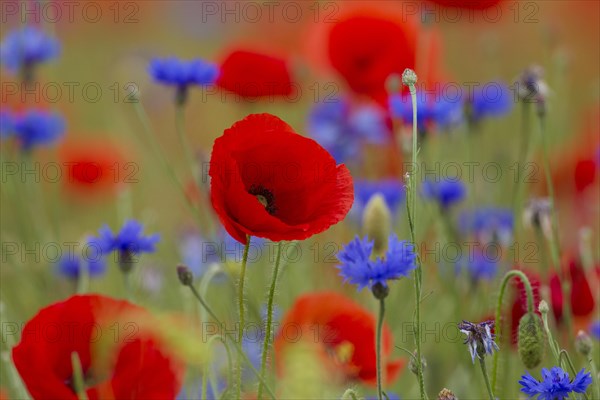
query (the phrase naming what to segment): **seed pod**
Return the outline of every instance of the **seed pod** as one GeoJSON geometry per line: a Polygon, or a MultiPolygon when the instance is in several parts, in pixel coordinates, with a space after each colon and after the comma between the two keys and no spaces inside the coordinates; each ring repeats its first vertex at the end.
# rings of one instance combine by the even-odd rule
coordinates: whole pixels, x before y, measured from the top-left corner
{"type": "Polygon", "coordinates": [[[519,323],[518,336],[518,353],[521,360],[527,369],[532,369],[538,366],[542,360],[544,352],[544,343],[545,343],[543,330],[539,316],[533,313],[526,313],[521,319],[519,323]]]}
{"type": "Polygon", "coordinates": [[[590,336],[585,332],[580,330],[575,340],[575,347],[577,352],[585,356],[589,356],[593,349],[593,342],[590,336]]]}

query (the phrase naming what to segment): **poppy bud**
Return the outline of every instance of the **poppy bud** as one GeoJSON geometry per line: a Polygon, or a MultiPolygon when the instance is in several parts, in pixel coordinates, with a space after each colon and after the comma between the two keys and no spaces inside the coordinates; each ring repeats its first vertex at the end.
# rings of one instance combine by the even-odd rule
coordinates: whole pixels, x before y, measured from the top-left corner
{"type": "Polygon", "coordinates": [[[528,369],[532,369],[538,366],[543,358],[544,350],[544,336],[540,318],[535,313],[526,313],[521,319],[519,323],[518,338],[518,353],[521,360],[528,369]]]}
{"type": "Polygon", "coordinates": [[[544,300],[541,300],[539,304],[538,309],[541,314],[547,314],[549,311],[549,307],[548,303],[544,300]]]}
{"type": "Polygon", "coordinates": [[[371,197],[366,206],[363,213],[363,226],[366,234],[374,243],[373,249],[375,254],[380,254],[384,252],[386,248],[388,238],[391,232],[391,222],[392,218],[391,213],[386,203],[384,197],[378,193],[371,197]]]}
{"type": "Polygon", "coordinates": [[[402,75],[402,81],[404,85],[408,86],[412,86],[416,84],[418,79],[416,73],[412,69],[406,68],[408,69],[405,69],[402,75]]]}
{"type": "Polygon", "coordinates": [[[458,400],[458,399],[453,392],[448,389],[444,388],[438,395],[438,400],[458,400]]]}
{"type": "Polygon", "coordinates": [[[183,265],[178,265],[177,268],[177,274],[180,281],[182,285],[187,286],[188,286],[192,285],[193,281],[193,275],[189,268],[187,266],[183,265]]]}
{"type": "MultiPolygon", "coordinates": [[[[418,375],[418,367],[415,361],[417,356],[416,350],[413,354],[413,357],[410,358],[408,366],[409,369],[414,375],[418,375]]],[[[427,363],[425,357],[421,356],[421,367],[423,371],[427,367],[427,363]]]]}
{"type": "Polygon", "coordinates": [[[575,347],[577,351],[581,354],[588,357],[591,353],[593,348],[593,344],[592,340],[589,335],[585,332],[580,330],[575,340],[575,347]]]}

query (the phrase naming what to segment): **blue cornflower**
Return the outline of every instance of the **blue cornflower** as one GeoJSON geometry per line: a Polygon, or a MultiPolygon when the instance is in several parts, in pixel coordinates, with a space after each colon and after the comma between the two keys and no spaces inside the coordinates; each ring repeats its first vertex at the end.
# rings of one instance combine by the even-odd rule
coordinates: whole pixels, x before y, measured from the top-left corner
{"type": "Polygon", "coordinates": [[[423,182],[422,191],[423,196],[427,199],[436,201],[444,211],[452,205],[462,200],[466,194],[466,188],[463,182],[459,180],[453,180],[445,178],[432,180],[427,180],[423,182]]]}
{"type": "Polygon", "coordinates": [[[156,82],[171,86],[177,87],[176,100],[179,104],[183,104],[186,100],[188,87],[192,85],[202,86],[206,86],[214,84],[218,78],[219,72],[217,65],[200,59],[189,60],[181,60],[173,57],[162,59],[152,59],[149,65],[149,72],[156,82]]]}
{"type": "Polygon", "coordinates": [[[593,337],[597,340],[600,340],[600,320],[593,322],[590,327],[590,332],[593,337]]]}
{"type": "Polygon", "coordinates": [[[488,281],[494,279],[498,272],[498,260],[488,256],[482,249],[476,249],[472,254],[462,257],[457,266],[460,269],[466,269],[473,281],[488,280],[488,281]]]}
{"type": "MultiPolygon", "coordinates": [[[[463,119],[463,104],[461,100],[449,99],[439,94],[432,95],[425,92],[417,92],[417,124],[420,131],[425,131],[429,125],[434,124],[444,129],[459,125],[463,119]]],[[[399,119],[408,124],[412,124],[413,120],[413,115],[412,100],[409,94],[400,95],[400,93],[389,97],[389,106],[392,117],[399,119]]]]}
{"type": "Polygon", "coordinates": [[[132,265],[135,261],[133,257],[144,252],[154,252],[156,243],[160,240],[160,235],[156,234],[146,236],[142,235],[143,225],[137,221],[128,219],[118,233],[113,234],[109,227],[105,225],[99,231],[99,236],[96,240],[105,255],[117,251],[119,264],[124,272],[128,272],[132,267],[132,265]]]}
{"type": "Polygon", "coordinates": [[[0,139],[5,139],[9,137],[14,134],[14,116],[10,111],[6,110],[0,110],[0,139]]]}
{"type": "Polygon", "coordinates": [[[462,232],[466,234],[473,232],[483,243],[498,242],[504,245],[510,244],[514,229],[514,215],[511,209],[506,208],[488,207],[482,207],[477,209],[463,212],[460,217],[459,224],[462,232]]]}
{"type": "Polygon", "coordinates": [[[483,359],[486,354],[491,355],[495,349],[496,351],[500,350],[494,340],[495,336],[496,335],[491,332],[495,325],[494,321],[490,320],[479,323],[472,323],[467,321],[463,321],[457,325],[461,332],[467,335],[464,344],[467,344],[472,358],[472,362],[474,363],[476,358],[483,359]]]}
{"type": "Polygon", "coordinates": [[[73,253],[69,253],[62,257],[58,263],[58,272],[64,276],[69,278],[76,279],[80,276],[82,268],[86,268],[87,274],[91,277],[95,277],[103,275],[106,270],[106,262],[99,243],[95,238],[89,238],[85,249],[85,254],[81,257],[73,253]]]}
{"type": "Polygon", "coordinates": [[[54,144],[57,140],[61,138],[65,130],[65,121],[59,114],[40,110],[30,110],[21,115],[17,115],[13,116],[12,125],[13,132],[11,136],[15,137],[24,151],[29,151],[38,146],[46,146],[54,144]]]}
{"type": "Polygon", "coordinates": [[[508,114],[513,108],[514,97],[508,85],[503,82],[496,81],[487,83],[481,87],[475,87],[472,94],[471,103],[471,118],[475,121],[488,117],[499,117],[508,114]]]}
{"type": "Polygon", "coordinates": [[[328,101],[316,104],[310,112],[308,120],[308,129],[309,135],[328,151],[335,158],[338,163],[360,160],[363,145],[368,143],[373,144],[385,144],[389,137],[389,128],[386,123],[385,112],[376,106],[364,105],[353,108],[346,99],[335,98],[328,101]]]}
{"type": "Polygon", "coordinates": [[[0,59],[5,68],[14,74],[20,71],[25,71],[29,72],[37,64],[57,58],[60,53],[60,44],[57,39],[49,36],[44,32],[33,26],[27,26],[19,30],[14,30],[7,34],[4,40],[0,46],[0,59]]]}
{"type": "Polygon", "coordinates": [[[384,179],[375,181],[363,180],[355,180],[355,193],[356,205],[362,208],[367,204],[373,195],[379,193],[383,196],[388,207],[392,213],[396,212],[399,205],[405,200],[405,192],[404,185],[399,181],[395,179],[384,179]]]}
{"type": "Polygon", "coordinates": [[[401,278],[408,275],[412,270],[416,268],[416,254],[412,245],[407,241],[400,241],[395,235],[391,235],[388,241],[388,249],[384,258],[379,257],[374,260],[370,259],[373,249],[373,241],[369,242],[367,236],[361,240],[358,236],[344,247],[337,255],[338,260],[342,263],[338,268],[342,277],[347,282],[358,285],[359,291],[368,286],[373,291],[375,286],[379,286],[387,291],[387,281],[401,278]]]}
{"type": "Polygon", "coordinates": [[[522,385],[521,392],[527,394],[530,399],[536,396],[538,400],[563,400],[569,397],[569,394],[573,392],[578,393],[585,393],[588,386],[592,383],[592,379],[590,373],[586,373],[584,369],[578,372],[575,378],[571,381],[567,372],[558,367],[554,367],[550,370],[544,368],[541,372],[542,378],[541,382],[532,377],[528,371],[519,382],[522,385]]]}

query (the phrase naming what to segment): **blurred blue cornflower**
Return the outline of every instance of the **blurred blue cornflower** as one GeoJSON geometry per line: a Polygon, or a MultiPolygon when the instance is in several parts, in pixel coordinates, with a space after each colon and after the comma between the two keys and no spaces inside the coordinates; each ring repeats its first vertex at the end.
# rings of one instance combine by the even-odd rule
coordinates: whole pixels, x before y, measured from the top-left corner
{"type": "Polygon", "coordinates": [[[482,243],[486,243],[497,242],[506,246],[511,243],[514,227],[514,215],[511,209],[507,208],[491,207],[482,207],[477,209],[463,212],[459,219],[459,224],[461,231],[465,234],[474,233],[482,243]]]}
{"type": "MultiPolygon", "coordinates": [[[[389,400],[401,400],[400,396],[393,393],[385,392],[386,396],[385,397],[389,400]]],[[[369,397],[365,400],[377,400],[377,397],[369,397]]]]}
{"type": "MultiPolygon", "coordinates": [[[[203,276],[213,264],[223,264],[227,262],[241,262],[245,246],[240,243],[236,240],[223,229],[219,231],[215,240],[209,240],[196,233],[187,232],[182,235],[180,242],[179,250],[183,263],[191,270],[195,277],[199,278],[203,276]]],[[[254,237],[251,239],[248,256],[249,260],[256,260],[262,253],[264,245],[267,242],[262,238],[254,237]]]]}
{"type": "Polygon", "coordinates": [[[308,120],[308,129],[309,135],[328,151],[339,163],[355,161],[361,157],[362,148],[364,144],[385,144],[390,138],[390,129],[387,125],[385,111],[374,105],[364,105],[352,107],[346,99],[335,98],[325,102],[317,103],[310,112],[308,120]]]}
{"type": "Polygon", "coordinates": [[[0,112],[0,139],[5,139],[9,137],[14,134],[14,117],[10,111],[3,109],[0,112]]]}
{"type": "Polygon", "coordinates": [[[131,268],[134,261],[133,257],[145,252],[154,252],[156,243],[160,240],[160,234],[155,234],[146,236],[142,235],[143,225],[135,220],[127,220],[119,232],[114,234],[107,225],[103,226],[99,231],[99,236],[96,240],[105,256],[112,252],[117,252],[119,264],[124,272],[128,272],[131,268]]]}
{"type": "Polygon", "coordinates": [[[462,181],[445,178],[424,181],[422,187],[422,194],[425,199],[436,201],[443,210],[447,210],[450,206],[463,200],[466,194],[466,187],[462,181]]]}
{"type": "Polygon", "coordinates": [[[494,340],[495,336],[492,332],[495,324],[493,320],[490,320],[479,323],[472,323],[465,320],[458,324],[459,330],[467,336],[464,343],[468,345],[469,351],[471,355],[473,364],[475,362],[475,358],[483,359],[486,355],[492,355],[494,350],[498,351],[499,349],[494,340]]]}
{"type": "Polygon", "coordinates": [[[374,260],[370,260],[373,249],[373,241],[369,242],[367,236],[361,240],[358,236],[344,247],[338,254],[337,257],[342,264],[337,267],[340,271],[340,274],[346,282],[358,285],[358,291],[368,286],[371,290],[378,289],[384,289],[386,293],[388,288],[387,281],[399,279],[408,275],[412,270],[416,268],[416,254],[412,245],[407,241],[400,241],[395,235],[391,235],[388,241],[388,249],[384,258],[379,257],[374,260]]]}
{"type": "Polygon", "coordinates": [[[563,400],[568,398],[571,393],[585,393],[588,386],[592,383],[592,379],[590,373],[586,373],[584,369],[579,371],[573,380],[571,380],[568,373],[558,367],[554,367],[550,370],[543,368],[541,372],[542,377],[542,381],[537,381],[528,371],[519,382],[522,385],[521,392],[527,394],[529,399],[533,398],[537,396],[537,400],[563,400]]]}
{"type": "Polygon", "coordinates": [[[68,278],[74,279],[78,279],[84,267],[88,276],[95,277],[103,275],[106,270],[106,261],[104,256],[103,256],[101,247],[96,238],[89,238],[85,247],[85,253],[81,256],[77,255],[72,252],[70,252],[62,257],[57,264],[57,269],[60,274],[68,278]]]}
{"type": "Polygon", "coordinates": [[[24,28],[12,31],[7,34],[0,46],[0,62],[4,65],[7,70],[14,74],[19,72],[23,72],[28,80],[34,67],[38,64],[57,58],[60,53],[60,44],[57,39],[47,35],[44,31],[32,26],[26,26],[24,28]]]}
{"type": "Polygon", "coordinates": [[[600,320],[593,322],[590,326],[590,332],[593,337],[597,340],[600,340],[600,320]]]}
{"type": "Polygon", "coordinates": [[[470,100],[470,118],[475,122],[487,117],[500,117],[506,115],[512,110],[515,99],[509,87],[505,83],[498,81],[485,83],[482,87],[475,87],[472,93],[472,97],[470,100]]]}
{"type": "Polygon", "coordinates": [[[498,272],[498,259],[488,256],[484,250],[479,248],[476,248],[473,253],[469,252],[460,259],[457,264],[457,272],[463,269],[468,271],[469,275],[474,282],[477,282],[481,280],[487,280],[489,281],[495,278],[498,272]]]}
{"type": "Polygon", "coordinates": [[[375,194],[380,193],[383,197],[388,207],[393,214],[397,211],[399,206],[405,200],[405,191],[403,183],[396,179],[383,179],[379,180],[354,180],[355,194],[355,204],[359,209],[359,215],[362,215],[361,211],[375,194]]]}
{"type": "Polygon", "coordinates": [[[48,146],[54,144],[64,133],[66,125],[63,117],[56,113],[40,110],[31,109],[22,114],[12,114],[8,113],[3,117],[2,138],[14,137],[18,142],[22,150],[26,151],[30,151],[37,146],[48,146]],[[4,132],[5,128],[9,131],[4,132]]]}
{"type": "MultiPolygon", "coordinates": [[[[430,125],[436,125],[442,129],[448,129],[458,125],[463,122],[463,102],[458,99],[450,99],[440,93],[433,94],[422,91],[417,92],[417,123],[419,131],[427,131],[430,125]]],[[[400,119],[407,124],[412,124],[413,120],[413,115],[412,100],[410,94],[396,94],[389,97],[389,104],[390,112],[393,118],[400,119]]]]}
{"type": "Polygon", "coordinates": [[[215,83],[219,74],[219,70],[217,65],[200,59],[188,60],[181,60],[174,57],[151,60],[149,66],[149,72],[156,82],[167,85],[176,87],[176,100],[181,105],[186,99],[188,87],[192,85],[201,86],[208,86],[215,83]]]}

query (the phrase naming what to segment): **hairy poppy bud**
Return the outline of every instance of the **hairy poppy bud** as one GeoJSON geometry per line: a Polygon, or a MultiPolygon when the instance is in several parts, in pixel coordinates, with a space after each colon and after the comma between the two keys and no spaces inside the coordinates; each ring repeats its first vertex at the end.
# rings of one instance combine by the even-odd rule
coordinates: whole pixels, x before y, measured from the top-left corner
{"type": "Polygon", "coordinates": [[[580,330],[575,340],[575,347],[577,351],[581,354],[588,357],[591,353],[593,348],[593,344],[592,340],[589,335],[585,332],[580,330]]]}
{"type": "Polygon", "coordinates": [[[535,313],[526,313],[521,319],[519,323],[518,336],[518,353],[521,360],[528,369],[532,369],[538,366],[543,358],[544,350],[544,336],[540,318],[535,313]]]}
{"type": "Polygon", "coordinates": [[[544,300],[541,300],[538,306],[539,313],[546,314],[549,312],[549,307],[548,303],[544,300]]]}
{"type": "Polygon", "coordinates": [[[177,274],[180,281],[182,285],[187,286],[192,285],[193,281],[193,275],[189,268],[187,266],[183,265],[178,265],[177,268],[177,274]]]}
{"type": "Polygon", "coordinates": [[[380,254],[385,251],[388,239],[391,232],[391,222],[392,218],[391,213],[386,203],[384,198],[381,194],[377,193],[370,198],[364,210],[363,217],[363,226],[366,234],[374,243],[373,249],[375,254],[380,254]]]}
{"type": "Polygon", "coordinates": [[[402,81],[404,85],[409,86],[416,84],[417,80],[417,76],[415,72],[412,69],[406,68],[402,75],[402,81]]]}
{"type": "Polygon", "coordinates": [[[438,395],[437,399],[440,400],[458,400],[458,399],[453,392],[446,388],[444,388],[438,395]]]}

